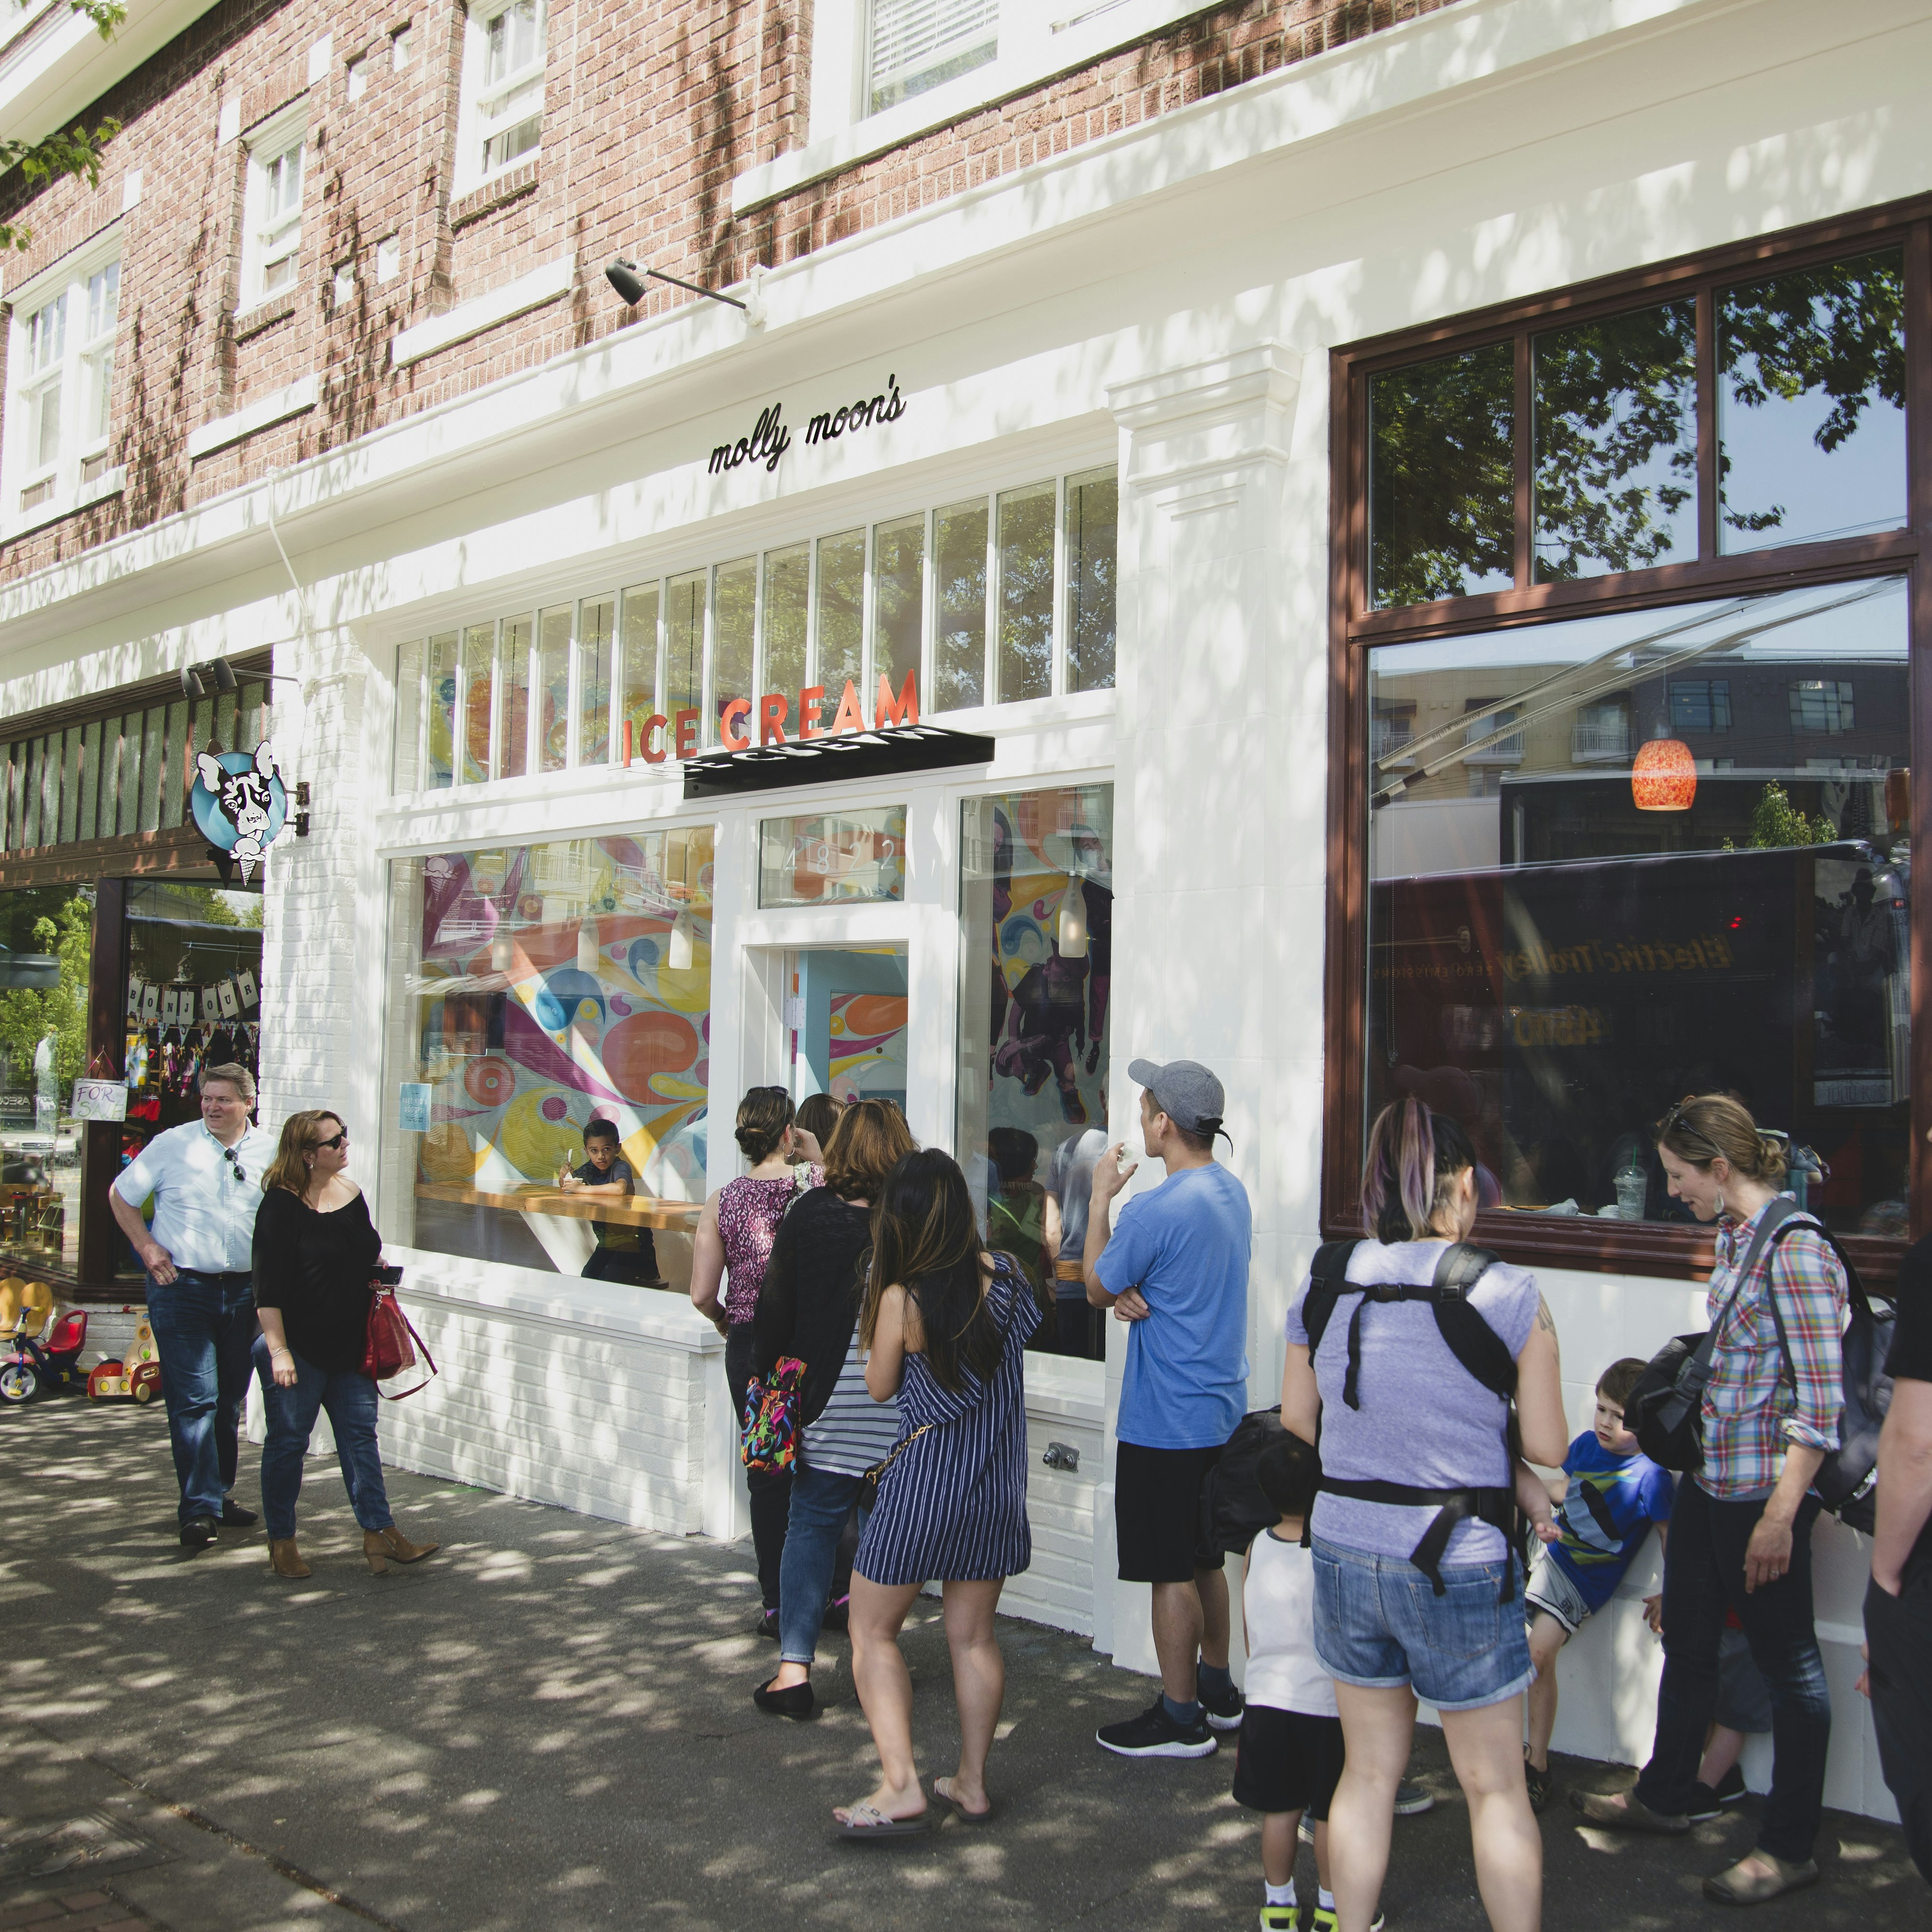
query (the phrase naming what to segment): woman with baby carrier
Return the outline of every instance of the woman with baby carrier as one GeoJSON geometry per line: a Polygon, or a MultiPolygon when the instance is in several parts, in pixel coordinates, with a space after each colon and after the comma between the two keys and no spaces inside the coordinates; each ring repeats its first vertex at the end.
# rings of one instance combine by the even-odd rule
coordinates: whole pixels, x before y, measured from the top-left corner
{"type": "Polygon", "coordinates": [[[1367,1238],[1324,1246],[1288,1313],[1282,1416],[1286,1428],[1322,1447],[1323,1485],[1312,1516],[1316,1652],[1335,1681],[1346,1762],[1328,1814],[1339,1932],[1370,1932],[1387,1865],[1396,1792],[1409,1758],[1418,1699],[1437,1708],[1469,1810],[1478,1888],[1496,1932],[1538,1932],[1541,1904],[1542,1846],[1526,1789],[1522,1746],[1525,1692],[1531,1679],[1516,1542],[1518,1495],[1543,1494],[1520,1456],[1556,1466],[1568,1448],[1555,1325],[1530,1274],[1467,1244],[1478,1208],[1477,1153],[1461,1126],[1412,1097],[1385,1107],[1370,1130],[1361,1196],[1367,1238]]]}
{"type": "Polygon", "coordinates": [[[1786,1166],[1782,1150],[1736,1100],[1715,1094],[1682,1101],[1658,1124],[1654,1138],[1671,1194],[1719,1231],[1707,1302],[1715,1343],[1700,1405],[1702,1466],[1678,1485],[1664,1564],[1662,1596],[1664,1666],[1652,1756],[1629,1793],[1572,1796],[1592,1823],[1664,1834],[1684,1834],[1702,1744],[1716,1708],[1719,1652],[1729,1609],[1736,1611],[1771,1696],[1775,1766],[1755,1850],[1703,1886],[1719,1902],[1754,1904],[1816,1882],[1812,1846],[1820,1825],[1832,1711],[1813,1619],[1810,1538],[1820,1504],[1810,1487],[1826,1454],[1837,1448],[1844,1387],[1840,1342],[1848,1297],[1846,1272],[1818,1224],[1779,1191],[1786,1166]]]}

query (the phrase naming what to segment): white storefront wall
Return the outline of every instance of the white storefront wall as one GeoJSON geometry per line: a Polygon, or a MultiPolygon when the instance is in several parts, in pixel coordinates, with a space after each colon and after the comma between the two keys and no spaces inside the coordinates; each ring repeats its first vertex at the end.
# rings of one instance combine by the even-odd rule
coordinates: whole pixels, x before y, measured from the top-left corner
{"type": "MultiPolygon", "coordinates": [[[[1932,133],[1909,103],[1932,78],[1932,20],[1904,0],[1831,10],[1795,0],[1471,0],[938,204],[769,275],[763,332],[701,303],[370,437],[274,484],[276,520],[308,588],[280,590],[260,488],[220,500],[0,594],[13,710],[266,642],[304,682],[302,722],[278,728],[292,774],[316,785],[315,834],[271,866],[263,1056],[267,1114],[324,1102],[346,1112],[367,1166],[394,1094],[378,1048],[388,1004],[387,865],[405,854],[702,820],[719,826],[710,1091],[713,1123],[728,1118],[770,1028],[752,946],[891,938],[911,956],[914,1132],[950,1142],[955,1076],[958,802],[972,794],[1097,778],[1116,784],[1113,1126],[1132,1125],[1131,1056],[1201,1058],[1226,1081],[1233,1166],[1255,1202],[1250,1399],[1276,1399],[1285,1306],[1318,1239],[1327,850],[1330,347],[1932,188],[1932,133]],[[690,808],[672,776],[600,770],[389,800],[394,646],[435,631],[1109,459],[1121,476],[1118,691],[946,719],[998,737],[992,769],[854,790],[842,802],[908,802],[911,866],[903,907],[780,916],[754,911],[748,863],[755,819],[830,802],[822,790],[690,808]],[[908,404],[901,419],[828,447],[796,434],[812,413],[880,388],[890,372],[908,404]],[[710,474],[708,454],[781,398],[795,443],[780,466],[710,474]]],[[[405,1463],[671,1532],[740,1534],[745,1519],[716,1336],[672,1298],[411,1253],[412,1305],[446,1371],[433,1390],[384,1414],[386,1448],[405,1463]]],[[[1144,1592],[1113,1584],[1110,1445],[1124,1337],[1114,1326],[1106,1370],[1029,1364],[1036,1563],[1009,1607],[1081,1631],[1125,1666],[1151,1668],[1144,1592]],[[1049,1438],[1080,1448],[1076,1474],[1040,1466],[1049,1438]]],[[[1630,1762],[1648,1750],[1659,1658],[1639,1612],[1651,1557],[1565,1656],[1558,1748],[1630,1762]]],[[[1694,1285],[1579,1271],[1542,1276],[1561,1330],[1573,1426],[1603,1366],[1702,1321],[1694,1285]]],[[[1890,1816],[1856,1676],[1864,1547],[1831,1524],[1818,1532],[1819,1616],[1836,1711],[1828,1802],[1890,1816]]],[[[712,1132],[710,1184],[734,1172],[729,1138],[712,1132]]]]}

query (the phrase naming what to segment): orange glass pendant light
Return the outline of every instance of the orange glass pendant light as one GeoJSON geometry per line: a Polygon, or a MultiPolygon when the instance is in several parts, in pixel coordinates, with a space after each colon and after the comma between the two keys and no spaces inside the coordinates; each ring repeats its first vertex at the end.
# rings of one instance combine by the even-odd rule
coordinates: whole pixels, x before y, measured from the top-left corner
{"type": "Polygon", "coordinates": [[[1696,761],[1688,747],[1681,740],[1659,738],[1646,742],[1638,752],[1632,771],[1631,785],[1634,804],[1639,811],[1678,812],[1690,809],[1696,793],[1696,761]]]}

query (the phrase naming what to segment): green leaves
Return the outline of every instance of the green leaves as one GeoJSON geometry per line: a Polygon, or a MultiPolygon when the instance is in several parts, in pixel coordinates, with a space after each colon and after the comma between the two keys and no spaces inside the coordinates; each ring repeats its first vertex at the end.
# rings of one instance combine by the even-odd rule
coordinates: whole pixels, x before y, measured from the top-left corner
{"type": "MultiPolygon", "coordinates": [[[[80,124],[33,142],[12,140],[0,141],[0,175],[18,168],[28,184],[37,188],[69,176],[85,178],[91,190],[98,188],[103,148],[121,131],[121,123],[109,116],[90,130],[80,124]]],[[[126,18],[127,8],[120,0],[69,0],[70,10],[91,20],[103,40],[110,39],[126,18]]],[[[32,243],[32,228],[18,222],[0,222],[0,250],[25,250],[32,243]]]]}

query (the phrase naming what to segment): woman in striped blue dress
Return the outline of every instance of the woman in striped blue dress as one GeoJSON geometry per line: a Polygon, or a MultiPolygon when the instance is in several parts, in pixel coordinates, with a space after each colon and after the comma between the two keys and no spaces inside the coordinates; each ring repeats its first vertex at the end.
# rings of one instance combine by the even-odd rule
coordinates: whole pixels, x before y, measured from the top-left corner
{"type": "Polygon", "coordinates": [[[1028,1280],[1011,1256],[982,1250],[964,1174],[948,1155],[927,1150],[902,1157],[885,1185],[874,1220],[873,1254],[859,1331],[872,1397],[900,1403],[901,1432],[854,1559],[850,1618],[854,1682],[881,1759],[882,1780],[868,1799],[833,1814],[842,1834],[856,1838],[895,1836],[924,1829],[928,1802],[913,1762],[910,1680],[896,1641],[904,1618],[926,1581],[940,1579],[962,1742],[957,1771],[935,1781],[934,1793],[968,1824],[991,1816],[983,1774],[1004,1695],[1004,1666],[994,1618],[1004,1580],[1029,1565],[1022,1351],[1042,1314],[1028,1280]]]}

